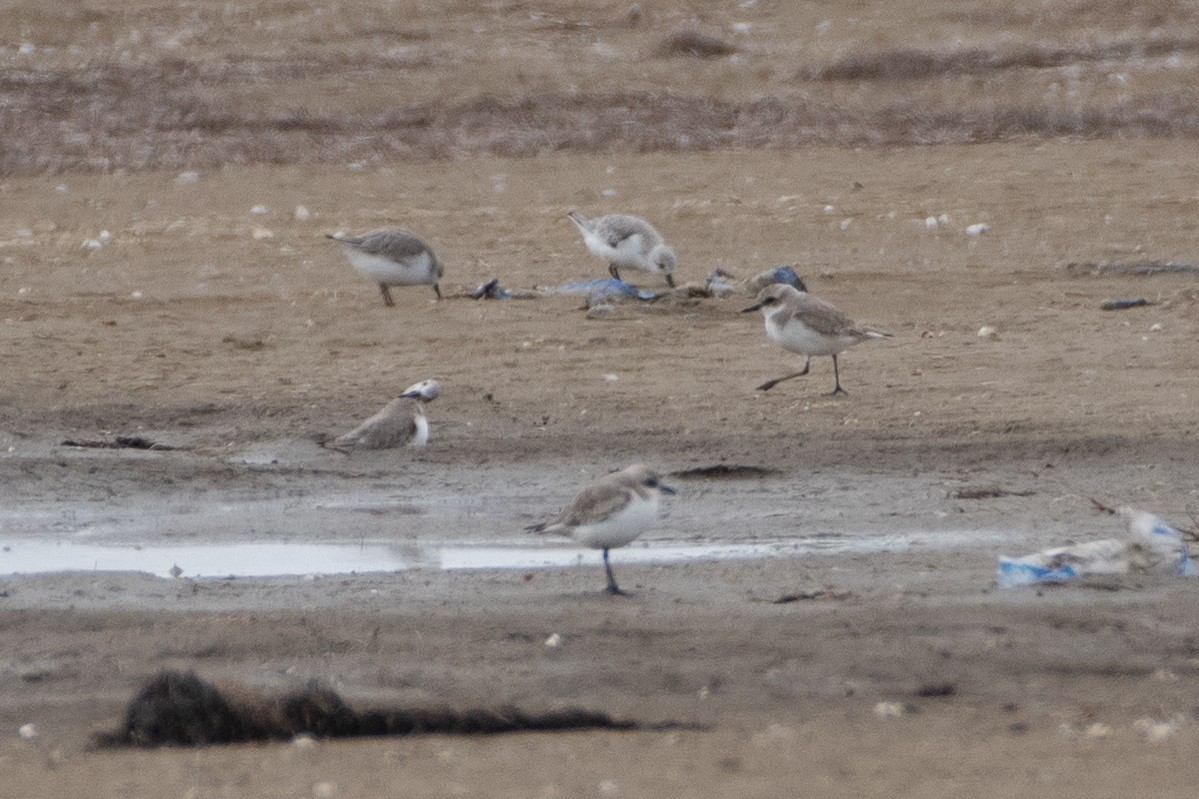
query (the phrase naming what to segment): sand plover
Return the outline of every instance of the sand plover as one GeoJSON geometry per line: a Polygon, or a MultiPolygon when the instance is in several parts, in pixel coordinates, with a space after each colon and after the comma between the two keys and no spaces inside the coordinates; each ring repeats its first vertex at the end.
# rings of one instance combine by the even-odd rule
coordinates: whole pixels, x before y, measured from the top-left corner
{"type": "Polygon", "coordinates": [[[331,448],[342,450],[361,450],[382,449],[408,445],[417,448],[425,446],[429,435],[429,424],[422,405],[439,397],[440,387],[436,380],[424,380],[410,387],[399,397],[391,401],[381,410],[352,431],[336,438],[327,445],[331,448]]]}
{"type": "Polygon", "coordinates": [[[563,513],[553,520],[526,528],[529,532],[565,533],[587,548],[603,549],[603,560],[607,578],[607,592],[616,595],[624,594],[615,581],[609,562],[609,549],[624,546],[636,539],[648,525],[658,518],[660,494],[675,494],[674,489],[662,484],[657,473],[645,465],[637,464],[607,475],[589,484],[563,513]]]}
{"type": "Polygon", "coordinates": [[[394,305],[389,286],[432,285],[438,299],[442,299],[438,283],[444,273],[444,267],[430,247],[418,237],[401,228],[381,228],[357,237],[326,233],[326,237],[341,245],[350,263],[362,274],[378,283],[386,307],[394,305]]]}
{"type": "Polygon", "coordinates": [[[664,241],[660,234],[647,222],[637,217],[619,214],[606,215],[592,219],[571,210],[568,216],[582,234],[587,248],[595,255],[608,261],[610,274],[620,280],[619,268],[626,267],[664,275],[668,286],[674,287],[673,273],[676,263],[676,254],[664,241]]]}
{"type": "Polygon", "coordinates": [[[767,335],[787,350],[805,355],[807,359],[801,371],[768,381],[758,386],[758,390],[765,391],[786,380],[808,374],[811,356],[832,356],[836,383],[832,395],[848,393],[840,386],[837,354],[865,340],[890,338],[891,334],[858,325],[831,304],[784,284],[776,284],[765,287],[758,296],[758,302],[742,312],[763,311],[767,335]]]}

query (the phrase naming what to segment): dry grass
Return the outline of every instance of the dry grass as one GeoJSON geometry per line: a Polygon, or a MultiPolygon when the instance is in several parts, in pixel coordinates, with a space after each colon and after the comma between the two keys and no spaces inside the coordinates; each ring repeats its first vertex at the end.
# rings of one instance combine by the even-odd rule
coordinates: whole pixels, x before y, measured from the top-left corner
{"type": "Polygon", "coordinates": [[[1199,39],[1169,39],[1165,40],[1123,42],[1099,45],[1068,47],[1052,45],[1023,46],[1007,50],[972,48],[946,51],[896,50],[852,54],[825,65],[817,65],[801,70],[798,77],[826,81],[913,80],[947,76],[990,74],[1003,70],[1057,68],[1103,61],[1115,62],[1189,54],[1199,51],[1199,39]]]}
{"type": "MultiPolygon", "coordinates": [[[[953,45],[896,49],[886,37],[822,40],[822,47],[792,47],[792,30],[753,40],[750,47],[676,27],[674,33],[614,26],[625,6],[618,2],[591,10],[555,5],[555,14],[523,12],[519,3],[487,8],[459,7],[449,16],[393,20],[352,4],[335,13],[303,0],[260,1],[251,18],[235,7],[197,6],[186,20],[168,6],[107,5],[86,13],[32,7],[21,11],[20,35],[56,45],[29,57],[0,56],[0,176],[86,171],[209,168],[226,164],[347,163],[492,155],[529,156],[551,153],[794,147],[813,143],[855,146],[988,142],[1015,137],[1199,136],[1199,38],[1165,36],[1199,17],[1192,5],[1130,4],[1117,0],[1078,0],[1063,10],[961,5],[919,6],[912,24],[942,42],[947,31],[968,32],[953,45]],[[274,32],[260,44],[234,24],[249,21],[274,32]],[[64,44],[97,40],[70,56],[64,44]]],[[[728,28],[700,18],[715,31],[728,28]]]]}
{"type": "Polygon", "coordinates": [[[528,156],[565,152],[679,151],[742,147],[783,148],[815,143],[857,146],[988,142],[1015,137],[1069,136],[1083,138],[1199,135],[1199,88],[1179,85],[1173,91],[1142,95],[1123,103],[1082,102],[1055,104],[1037,99],[1007,100],[986,95],[943,103],[912,97],[856,104],[798,94],[737,102],[710,97],[642,92],[580,93],[535,93],[511,101],[488,96],[460,103],[427,103],[355,116],[304,106],[264,112],[240,111],[204,96],[205,75],[184,62],[161,63],[156,70],[105,64],[81,73],[6,75],[0,82],[7,103],[0,113],[6,134],[0,148],[0,174],[13,175],[74,171],[206,168],[227,164],[376,162],[412,158],[432,159],[473,155],[528,156]]]}
{"type": "Polygon", "coordinates": [[[656,57],[675,57],[682,56],[698,58],[714,58],[732,55],[740,50],[737,46],[718,37],[686,30],[673,32],[665,37],[654,50],[656,57]]]}

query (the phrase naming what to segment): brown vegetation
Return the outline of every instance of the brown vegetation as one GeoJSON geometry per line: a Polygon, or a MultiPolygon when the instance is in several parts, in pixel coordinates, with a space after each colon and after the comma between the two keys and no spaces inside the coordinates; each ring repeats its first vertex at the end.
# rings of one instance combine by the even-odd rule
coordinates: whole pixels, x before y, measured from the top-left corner
{"type": "Polygon", "coordinates": [[[683,56],[699,58],[713,58],[725,56],[738,52],[738,47],[718,37],[693,31],[675,31],[664,38],[655,50],[655,55],[659,57],[672,57],[683,56]]]}
{"type": "Polygon", "coordinates": [[[426,734],[482,735],[515,732],[594,729],[633,730],[642,726],[634,722],[613,720],[606,714],[571,708],[536,715],[511,707],[459,711],[447,708],[418,709],[402,708],[354,710],[330,687],[314,681],[303,688],[276,695],[236,687],[223,690],[189,672],[164,671],[148,679],[128,705],[124,721],[118,729],[95,736],[96,747],[185,745],[189,746],[267,740],[286,740],[302,734],[325,738],[426,734]]]}
{"type": "Polygon", "coordinates": [[[1189,9],[1086,2],[1036,13],[963,8],[894,9],[894,14],[921,14],[925,42],[895,48],[888,29],[826,47],[787,17],[745,27],[735,41],[687,27],[698,20],[715,32],[729,25],[657,13],[635,29],[616,23],[620,7],[598,8],[589,16],[524,13],[514,4],[500,7],[464,50],[454,16],[400,26],[367,10],[328,12],[297,3],[257,4],[252,18],[279,34],[252,50],[229,45],[229,24],[242,20],[243,12],[203,10],[184,23],[155,8],[150,20],[130,19],[124,7],[78,13],[28,10],[17,28],[36,42],[26,55],[4,55],[0,86],[0,176],[153,169],[205,169],[228,165],[312,163],[367,164],[486,155],[525,157],[552,153],[683,152],[735,147],[784,149],[813,144],[868,146],[990,142],[1027,137],[1125,138],[1199,136],[1199,96],[1194,65],[1199,39],[1161,34],[1194,22],[1189,9]],[[156,42],[117,35],[120,23],[152,26],[156,42]],[[108,44],[70,55],[69,43],[98,36],[108,44]],[[671,72],[672,56],[693,59],[685,73],[671,72]]]}

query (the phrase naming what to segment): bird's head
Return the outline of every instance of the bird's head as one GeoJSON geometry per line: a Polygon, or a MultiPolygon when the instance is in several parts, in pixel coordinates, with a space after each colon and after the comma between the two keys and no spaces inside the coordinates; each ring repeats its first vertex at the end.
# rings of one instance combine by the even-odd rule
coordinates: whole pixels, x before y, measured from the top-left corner
{"type": "Polygon", "coordinates": [[[426,402],[436,399],[440,393],[440,384],[435,380],[429,379],[420,382],[411,386],[404,391],[402,396],[416,399],[426,402]]]}
{"type": "Polygon", "coordinates": [[[664,274],[669,286],[674,287],[673,275],[673,271],[677,263],[677,256],[673,249],[664,244],[659,244],[651,253],[651,260],[657,271],[664,274]]]}
{"type": "Polygon", "coordinates": [[[763,288],[757,298],[757,302],[751,306],[746,308],[741,312],[746,313],[761,310],[768,316],[777,308],[786,304],[789,300],[800,296],[799,292],[790,285],[776,283],[763,288]]]}

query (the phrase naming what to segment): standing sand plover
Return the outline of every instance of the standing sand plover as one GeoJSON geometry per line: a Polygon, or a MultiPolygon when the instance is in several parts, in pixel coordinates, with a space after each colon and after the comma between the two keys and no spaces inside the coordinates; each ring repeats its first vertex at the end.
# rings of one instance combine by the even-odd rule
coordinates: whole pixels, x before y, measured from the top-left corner
{"type": "Polygon", "coordinates": [[[595,255],[608,261],[610,274],[620,280],[619,268],[626,267],[664,275],[668,286],[674,287],[673,273],[676,263],[676,254],[664,241],[661,235],[647,222],[637,217],[619,214],[606,215],[592,219],[571,210],[568,216],[582,234],[587,248],[595,255]]]}
{"type": "Polygon", "coordinates": [[[805,366],[801,371],[768,381],[758,386],[757,390],[765,391],[786,380],[808,374],[811,356],[831,356],[834,364],[835,386],[832,395],[848,393],[840,386],[837,354],[865,340],[890,338],[891,334],[858,325],[831,304],[784,284],[775,284],[765,287],[758,296],[756,304],[742,311],[746,313],[761,310],[765,319],[765,328],[769,337],[786,349],[806,356],[805,366]]]}
{"type": "Polygon", "coordinates": [[[660,494],[676,494],[674,489],[662,484],[656,472],[642,464],[637,464],[607,475],[589,484],[563,513],[553,520],[525,528],[531,532],[564,533],[586,547],[603,550],[603,560],[607,578],[607,592],[616,595],[624,594],[615,581],[609,562],[609,549],[624,546],[636,539],[646,527],[658,518],[660,494]]]}
{"type": "Polygon", "coordinates": [[[378,283],[386,306],[394,306],[389,286],[432,285],[438,299],[442,299],[438,283],[444,273],[444,267],[430,247],[418,237],[401,228],[381,228],[357,237],[326,233],[326,237],[341,245],[350,263],[362,274],[378,283]]]}
{"type": "Polygon", "coordinates": [[[440,387],[436,380],[424,380],[410,387],[399,397],[391,401],[381,410],[352,431],[336,438],[328,446],[333,449],[346,450],[358,449],[363,450],[392,448],[407,444],[416,448],[425,447],[429,436],[429,424],[422,405],[439,397],[440,387]]]}

